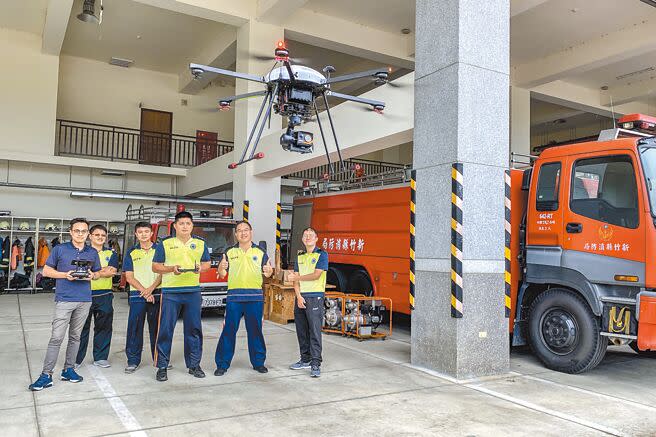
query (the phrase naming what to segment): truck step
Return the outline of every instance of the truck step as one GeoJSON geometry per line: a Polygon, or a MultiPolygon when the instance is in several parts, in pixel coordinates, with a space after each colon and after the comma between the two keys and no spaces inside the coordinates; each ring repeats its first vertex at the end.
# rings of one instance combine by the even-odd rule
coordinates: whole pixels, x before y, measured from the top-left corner
{"type": "Polygon", "coordinates": [[[605,297],[601,297],[601,301],[604,302],[615,303],[627,305],[636,305],[637,302],[635,298],[615,297],[611,296],[607,296],[605,297]]]}

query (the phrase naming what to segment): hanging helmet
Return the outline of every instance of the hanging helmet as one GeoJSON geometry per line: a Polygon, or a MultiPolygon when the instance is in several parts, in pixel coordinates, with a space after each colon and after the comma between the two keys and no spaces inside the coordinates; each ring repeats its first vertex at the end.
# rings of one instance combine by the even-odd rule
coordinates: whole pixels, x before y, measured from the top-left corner
{"type": "Polygon", "coordinates": [[[111,225],[109,228],[109,233],[113,234],[117,234],[119,233],[119,229],[118,226],[114,225],[111,225]]]}
{"type": "Polygon", "coordinates": [[[25,231],[30,230],[30,224],[27,222],[21,222],[18,227],[18,230],[25,231]]]}
{"type": "Polygon", "coordinates": [[[0,223],[0,230],[9,230],[10,226],[9,222],[7,221],[3,221],[1,222],[0,223]]]}
{"type": "Polygon", "coordinates": [[[52,223],[46,223],[44,227],[44,230],[47,231],[54,231],[54,224],[52,223]]]}

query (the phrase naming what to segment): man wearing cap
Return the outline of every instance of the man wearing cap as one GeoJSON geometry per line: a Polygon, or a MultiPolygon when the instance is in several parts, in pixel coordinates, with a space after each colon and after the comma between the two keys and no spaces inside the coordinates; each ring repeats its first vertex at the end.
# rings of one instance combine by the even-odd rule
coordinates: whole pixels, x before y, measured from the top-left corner
{"type": "Polygon", "coordinates": [[[200,366],[202,351],[202,333],[201,316],[202,300],[200,288],[200,273],[210,269],[210,255],[204,240],[191,234],[194,226],[192,213],[183,211],[176,214],[173,225],[175,232],[173,236],[164,239],[156,247],[152,265],[152,271],[162,275],[162,292],[159,328],[156,343],[156,354],[155,359],[157,368],[156,381],[166,381],[174,330],[179,314],[183,316],[184,330],[184,349],[185,363],[189,373],[198,378],[206,377],[200,366]]]}
{"type": "Polygon", "coordinates": [[[219,264],[218,277],[223,279],[229,270],[228,283],[228,293],[225,314],[224,326],[217,347],[215,357],[216,369],[213,375],[220,376],[225,374],[230,365],[234,355],[237,331],[242,317],[244,317],[247,332],[249,355],[253,369],[260,373],[267,373],[268,369],[264,365],[266,357],[266,348],[262,329],[263,307],[263,276],[270,277],[274,270],[268,263],[268,256],[264,250],[252,242],[252,226],[246,221],[240,221],[235,228],[235,233],[238,243],[227,250],[219,264]]]}

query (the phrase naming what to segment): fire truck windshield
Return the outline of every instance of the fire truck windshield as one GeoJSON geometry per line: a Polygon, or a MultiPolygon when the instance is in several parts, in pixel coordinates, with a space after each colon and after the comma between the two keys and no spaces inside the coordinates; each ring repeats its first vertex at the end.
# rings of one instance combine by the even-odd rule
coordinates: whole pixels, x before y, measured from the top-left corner
{"type": "Polygon", "coordinates": [[[652,146],[645,146],[639,148],[643,170],[648,191],[652,216],[656,217],[656,147],[652,146]]]}
{"type": "Polygon", "coordinates": [[[232,225],[226,224],[195,222],[193,233],[206,241],[207,246],[211,253],[212,258],[220,257],[228,248],[236,243],[232,225]]]}

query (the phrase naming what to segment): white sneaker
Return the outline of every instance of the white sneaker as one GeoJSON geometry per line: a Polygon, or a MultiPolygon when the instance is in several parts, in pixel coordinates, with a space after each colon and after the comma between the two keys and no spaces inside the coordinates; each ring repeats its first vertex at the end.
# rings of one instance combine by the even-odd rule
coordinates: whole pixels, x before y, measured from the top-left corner
{"type": "Polygon", "coordinates": [[[108,368],[112,366],[111,365],[108,360],[97,360],[99,361],[94,361],[93,364],[98,367],[104,368],[108,368]]]}

